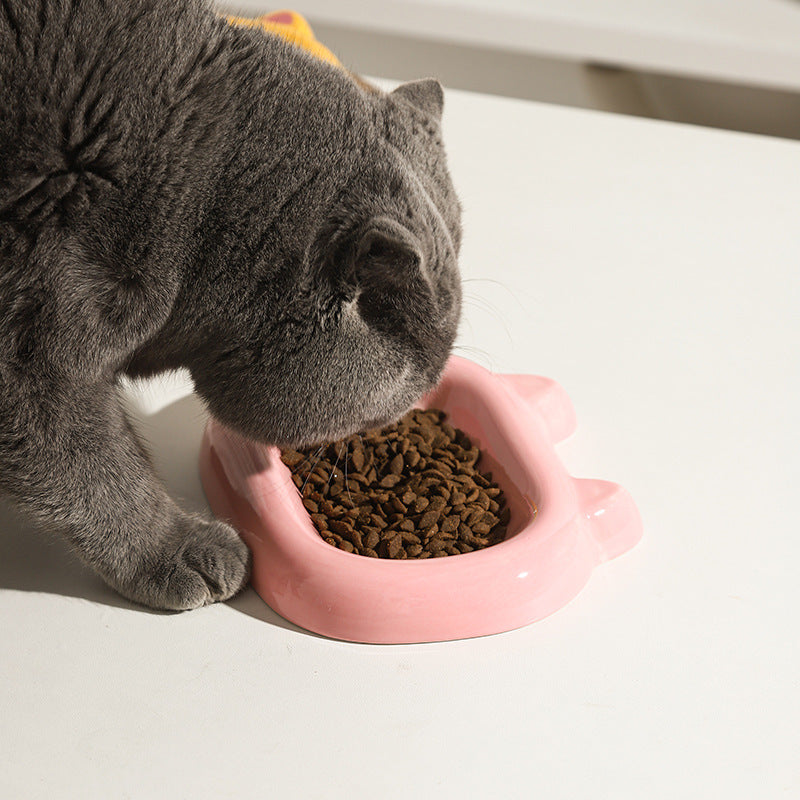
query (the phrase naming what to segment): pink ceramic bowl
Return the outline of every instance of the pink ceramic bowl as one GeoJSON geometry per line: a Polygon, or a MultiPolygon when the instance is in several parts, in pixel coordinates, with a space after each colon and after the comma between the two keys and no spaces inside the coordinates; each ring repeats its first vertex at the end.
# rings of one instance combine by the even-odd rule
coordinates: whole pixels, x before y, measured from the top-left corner
{"type": "Polygon", "coordinates": [[[344,552],[324,542],[317,533],[277,449],[245,440],[212,419],[205,430],[200,459],[201,478],[212,509],[218,517],[229,520],[240,532],[253,554],[252,586],[275,611],[301,627],[338,639],[375,643],[404,643],[448,640],[496,633],[526,625],[556,611],[579,592],[596,564],[625,552],[641,538],[642,523],[630,495],[621,487],[607,481],[570,478],[553,447],[575,429],[575,414],[561,386],[546,378],[523,375],[496,375],[465,359],[451,357],[439,387],[417,405],[444,409],[453,425],[464,430],[482,450],[481,468],[489,470],[504,490],[511,513],[506,541],[473,553],[423,560],[376,559],[344,552]]]}

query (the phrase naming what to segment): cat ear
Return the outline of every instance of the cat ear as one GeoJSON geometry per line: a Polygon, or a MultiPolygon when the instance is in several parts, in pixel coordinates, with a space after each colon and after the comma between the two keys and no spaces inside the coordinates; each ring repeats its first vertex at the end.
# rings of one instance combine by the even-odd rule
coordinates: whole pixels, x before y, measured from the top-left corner
{"type": "Polygon", "coordinates": [[[441,120],[444,102],[444,92],[440,83],[437,79],[428,78],[405,83],[393,90],[392,94],[403,98],[419,109],[433,117],[437,120],[441,120]]]}
{"type": "Polygon", "coordinates": [[[392,283],[402,282],[417,271],[422,263],[422,253],[417,238],[404,227],[390,218],[383,217],[372,220],[359,238],[355,258],[355,270],[359,280],[379,280],[392,283]]]}

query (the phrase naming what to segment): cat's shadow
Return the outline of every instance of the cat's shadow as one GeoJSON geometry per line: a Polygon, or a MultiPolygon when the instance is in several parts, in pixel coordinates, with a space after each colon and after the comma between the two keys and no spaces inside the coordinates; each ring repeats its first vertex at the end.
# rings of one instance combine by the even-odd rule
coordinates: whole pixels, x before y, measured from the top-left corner
{"type": "MultiPolygon", "coordinates": [[[[93,572],[79,561],[65,540],[45,529],[40,529],[18,512],[5,499],[0,498],[0,590],[7,589],[60,595],[77,598],[96,603],[148,613],[158,613],[128,601],[113,591],[93,572]]],[[[149,415],[131,407],[131,415],[148,446],[157,470],[172,496],[188,511],[209,511],[198,473],[199,446],[206,417],[205,408],[195,395],[188,395],[149,415]]],[[[226,604],[238,611],[273,625],[315,636],[280,617],[249,587],[226,604]]]]}

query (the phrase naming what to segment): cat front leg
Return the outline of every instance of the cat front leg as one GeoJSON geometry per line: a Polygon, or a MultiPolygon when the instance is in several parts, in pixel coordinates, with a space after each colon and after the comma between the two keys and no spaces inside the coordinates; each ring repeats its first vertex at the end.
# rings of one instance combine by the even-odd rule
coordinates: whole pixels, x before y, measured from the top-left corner
{"type": "Polygon", "coordinates": [[[121,595],[154,609],[187,610],[230,598],[246,584],[249,573],[249,551],[234,530],[224,523],[185,513],[170,497],[155,474],[147,454],[124,413],[116,386],[111,383],[62,389],[58,397],[46,392],[33,404],[29,393],[16,404],[9,403],[22,387],[18,384],[0,400],[0,488],[44,524],[63,533],[81,558],[121,595]]]}

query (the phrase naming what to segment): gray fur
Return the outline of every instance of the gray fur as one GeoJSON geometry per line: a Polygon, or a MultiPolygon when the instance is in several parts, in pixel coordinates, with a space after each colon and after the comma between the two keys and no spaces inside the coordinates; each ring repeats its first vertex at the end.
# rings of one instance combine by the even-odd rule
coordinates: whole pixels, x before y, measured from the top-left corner
{"type": "Polygon", "coordinates": [[[416,82],[387,95],[259,30],[231,28],[200,0],[0,0],[0,489],[49,526],[63,531],[83,559],[124,596],[155,608],[186,609],[232,596],[247,580],[248,553],[226,524],[186,515],[165,492],[121,407],[117,379],[186,366],[215,417],[256,440],[298,446],[337,437],[395,419],[438,380],[454,339],[461,306],[457,260],[461,211],[447,171],[440,131],[442,88],[434,81],[416,82]]]}

